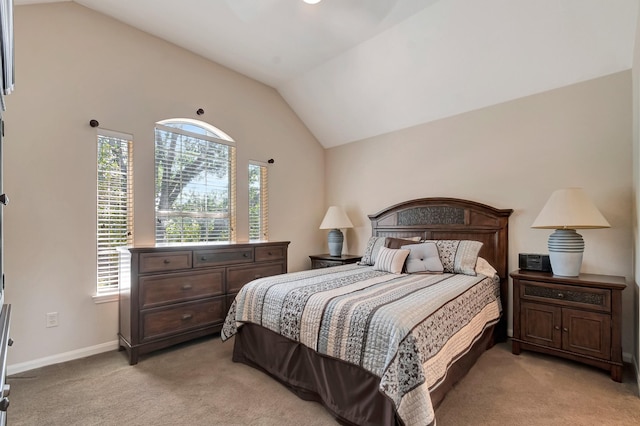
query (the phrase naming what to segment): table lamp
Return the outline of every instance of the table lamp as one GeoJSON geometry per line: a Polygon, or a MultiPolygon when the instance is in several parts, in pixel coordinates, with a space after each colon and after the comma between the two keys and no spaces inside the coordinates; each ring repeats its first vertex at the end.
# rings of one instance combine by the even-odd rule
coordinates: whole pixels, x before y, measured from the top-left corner
{"type": "Polygon", "coordinates": [[[341,256],[344,238],[343,234],[340,229],[347,228],[352,228],[353,226],[346,213],[341,207],[335,206],[330,206],[325,215],[319,229],[331,229],[328,235],[328,244],[330,256],[341,256]]]}
{"type": "Polygon", "coordinates": [[[581,235],[577,233],[575,229],[586,229],[607,228],[611,226],[581,188],[567,188],[554,191],[545,205],[531,226],[532,228],[555,229],[549,238],[548,243],[550,262],[554,275],[574,277],[579,275],[584,251],[584,241],[581,235]]]}

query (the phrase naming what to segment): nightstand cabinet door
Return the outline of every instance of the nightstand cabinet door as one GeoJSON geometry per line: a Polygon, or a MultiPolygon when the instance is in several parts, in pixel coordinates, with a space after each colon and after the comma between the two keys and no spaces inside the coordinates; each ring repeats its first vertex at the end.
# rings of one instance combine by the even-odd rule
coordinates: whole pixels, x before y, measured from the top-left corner
{"type": "Polygon", "coordinates": [[[562,330],[565,335],[563,341],[562,349],[568,351],[598,358],[609,360],[611,357],[611,319],[609,315],[598,313],[572,309],[564,308],[562,315],[562,330]]]}
{"type": "Polygon", "coordinates": [[[560,349],[562,346],[562,330],[561,326],[562,320],[562,313],[561,308],[542,304],[524,302],[521,307],[521,338],[526,341],[560,349]]]}

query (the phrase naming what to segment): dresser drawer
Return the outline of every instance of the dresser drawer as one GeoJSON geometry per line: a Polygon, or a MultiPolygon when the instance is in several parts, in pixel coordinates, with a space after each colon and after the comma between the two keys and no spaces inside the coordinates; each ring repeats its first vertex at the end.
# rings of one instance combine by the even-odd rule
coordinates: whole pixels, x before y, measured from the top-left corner
{"type": "Polygon", "coordinates": [[[189,330],[223,322],[225,314],[225,298],[223,296],[201,301],[184,303],[166,308],[141,311],[141,340],[146,341],[162,337],[178,334],[189,330]]]}
{"type": "Polygon", "coordinates": [[[211,249],[194,251],[194,267],[220,266],[225,265],[243,263],[252,263],[254,260],[254,252],[252,247],[247,248],[211,249]]]}
{"type": "Polygon", "coordinates": [[[167,304],[191,300],[196,298],[213,297],[224,293],[224,269],[213,269],[201,271],[156,275],[140,276],[139,281],[140,295],[139,300],[140,308],[144,309],[167,304]]]}
{"type": "Polygon", "coordinates": [[[139,257],[139,272],[143,273],[178,270],[191,268],[192,264],[192,251],[175,251],[171,252],[141,253],[139,257]]]}
{"type": "Polygon", "coordinates": [[[611,312],[611,291],[607,289],[553,284],[523,280],[520,280],[520,297],[524,300],[536,301],[564,306],[579,307],[597,311],[607,312],[611,312]]]}
{"type": "Polygon", "coordinates": [[[275,246],[271,247],[255,247],[255,262],[269,261],[273,261],[282,260],[285,258],[285,252],[286,248],[281,246],[275,246]]]}
{"type": "Polygon", "coordinates": [[[241,267],[230,267],[227,271],[227,293],[236,293],[247,283],[255,279],[275,275],[281,274],[286,272],[286,266],[282,263],[275,263],[271,264],[265,264],[257,266],[241,267]]]}

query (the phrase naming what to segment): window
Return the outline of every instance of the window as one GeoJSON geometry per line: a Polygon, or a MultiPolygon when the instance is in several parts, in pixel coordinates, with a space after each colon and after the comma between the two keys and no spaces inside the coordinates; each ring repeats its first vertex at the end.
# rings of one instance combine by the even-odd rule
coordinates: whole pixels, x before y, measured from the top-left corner
{"type": "Polygon", "coordinates": [[[133,241],[133,198],[132,194],[133,174],[132,163],[133,157],[131,136],[116,133],[103,130],[99,130],[97,138],[97,295],[113,292],[118,289],[118,263],[119,259],[117,247],[131,245],[133,241]]]}
{"type": "Polygon", "coordinates": [[[266,165],[256,162],[249,163],[249,240],[268,240],[268,170],[266,165]]]}
{"type": "Polygon", "coordinates": [[[156,123],[155,142],[156,226],[156,243],[204,242],[215,241],[235,241],[235,143],[227,134],[206,123],[189,119],[173,119],[156,123]]]}

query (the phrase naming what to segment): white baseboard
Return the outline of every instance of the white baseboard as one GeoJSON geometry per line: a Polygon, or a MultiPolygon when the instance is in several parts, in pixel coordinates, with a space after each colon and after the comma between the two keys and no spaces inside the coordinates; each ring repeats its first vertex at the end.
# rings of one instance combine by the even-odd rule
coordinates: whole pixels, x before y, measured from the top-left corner
{"type": "Polygon", "coordinates": [[[7,366],[7,375],[17,374],[34,369],[46,366],[82,358],[113,350],[117,350],[120,342],[117,340],[112,341],[93,346],[79,349],[42,358],[7,366]]]}

